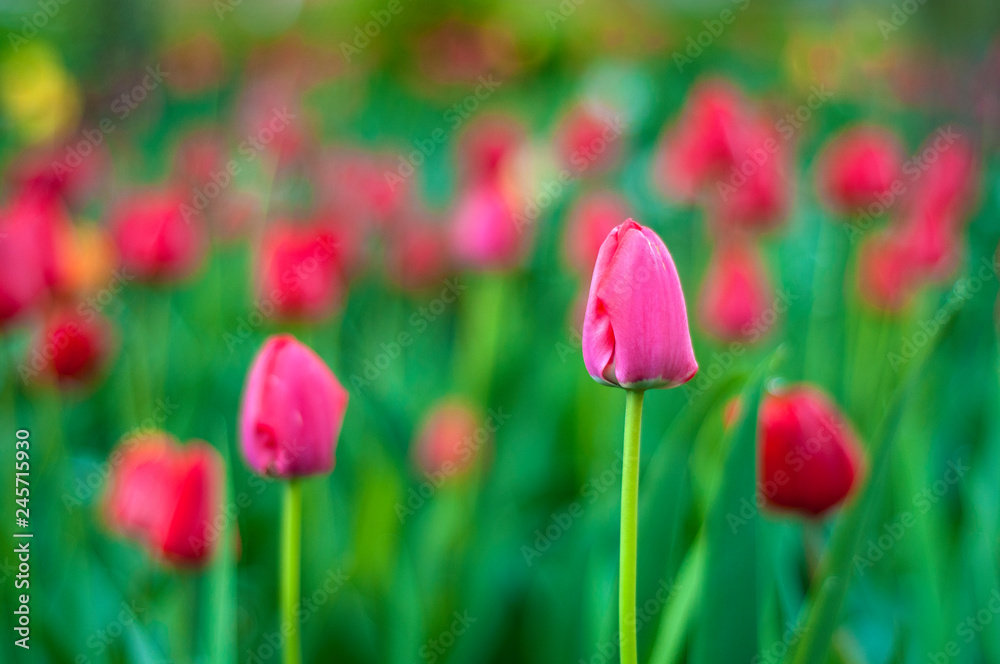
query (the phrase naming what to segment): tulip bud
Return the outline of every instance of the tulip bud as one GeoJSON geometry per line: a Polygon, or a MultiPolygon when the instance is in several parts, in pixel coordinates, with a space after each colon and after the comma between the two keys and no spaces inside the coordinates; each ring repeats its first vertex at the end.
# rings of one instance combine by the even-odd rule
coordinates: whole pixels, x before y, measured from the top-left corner
{"type": "Polygon", "coordinates": [[[771,287],[756,247],[752,245],[727,243],[717,250],[711,261],[699,295],[698,310],[700,324],[711,334],[724,341],[754,341],[773,321],[765,320],[765,314],[773,300],[771,287]]]}
{"type": "Polygon", "coordinates": [[[326,473],[334,469],[336,446],[348,401],[348,394],[321,358],[291,335],[279,335],[268,339],[253,362],[245,384],[240,415],[240,431],[243,453],[250,467],[259,474],[287,478],[326,473]]]}
{"type": "Polygon", "coordinates": [[[603,173],[614,167],[620,159],[622,151],[620,137],[622,129],[608,111],[580,106],[572,110],[562,119],[556,132],[555,143],[557,152],[563,167],[581,174],[595,175],[603,173]]]}
{"type": "Polygon", "coordinates": [[[889,195],[894,183],[900,175],[902,160],[902,148],[896,138],[891,132],[875,126],[859,126],[843,132],[829,141],[819,158],[820,166],[818,171],[819,187],[828,204],[842,215],[851,215],[889,195]]]}
{"type": "Polygon", "coordinates": [[[904,243],[896,233],[888,232],[872,236],[865,241],[860,250],[858,260],[857,287],[860,294],[867,303],[884,311],[898,311],[905,307],[918,287],[917,271],[904,243]]]}
{"type": "Polygon", "coordinates": [[[600,248],[608,234],[627,216],[627,204],[622,198],[613,192],[606,191],[586,194],[576,203],[569,214],[564,237],[564,254],[571,268],[580,275],[585,277],[590,275],[598,255],[600,248]]]}
{"type": "Polygon", "coordinates": [[[63,307],[50,312],[33,345],[32,356],[42,360],[44,373],[54,377],[61,383],[84,383],[91,380],[106,366],[113,346],[110,322],[100,314],[89,310],[86,315],[80,314],[75,308],[63,307]]]}
{"type": "Polygon", "coordinates": [[[461,195],[452,221],[451,234],[453,252],[460,263],[481,269],[498,269],[509,268],[516,264],[522,256],[524,248],[523,236],[515,218],[510,198],[498,183],[492,182],[474,185],[461,195]]]}
{"type": "Polygon", "coordinates": [[[268,230],[261,245],[257,287],[258,297],[274,304],[276,313],[282,318],[317,320],[329,315],[340,302],[342,289],[338,269],[337,243],[332,234],[318,227],[298,227],[288,224],[277,224],[268,230]]]}
{"type": "Polygon", "coordinates": [[[818,516],[846,499],[856,485],[862,472],[863,453],[851,428],[839,411],[822,392],[811,386],[799,385],[777,394],[767,394],[761,405],[759,424],[761,447],[761,485],[769,487],[765,500],[772,508],[793,510],[812,516],[818,516]]]}
{"type": "Polygon", "coordinates": [[[45,282],[43,248],[32,226],[10,215],[9,211],[5,211],[0,219],[0,327],[16,318],[39,302],[45,294],[45,282]]]}
{"type": "Polygon", "coordinates": [[[484,116],[472,121],[460,139],[458,154],[458,160],[461,171],[468,182],[484,182],[493,181],[501,175],[503,169],[524,142],[524,130],[514,118],[502,115],[484,116]]]}
{"type": "Polygon", "coordinates": [[[665,245],[655,232],[629,219],[609,233],[600,250],[594,270],[585,315],[582,345],[585,364],[590,375],[600,383],[634,389],[674,387],[690,380],[698,369],[691,341],[684,296],[674,262],[665,245]]]}
{"type": "Polygon", "coordinates": [[[207,563],[215,550],[217,521],[221,511],[221,483],[224,478],[223,462],[218,452],[207,443],[196,441],[183,446],[170,436],[161,432],[153,432],[130,439],[112,456],[113,468],[104,502],[105,518],[112,529],[143,544],[154,556],[169,563],[190,566],[201,566],[207,563]]]}
{"type": "Polygon", "coordinates": [[[112,226],[123,266],[141,280],[157,282],[175,281],[189,277],[199,266],[203,257],[207,239],[200,217],[190,203],[181,196],[171,192],[146,192],[132,197],[119,206],[113,214],[112,226]]]}
{"type": "Polygon", "coordinates": [[[441,402],[432,409],[423,422],[412,446],[414,460],[418,468],[429,477],[453,476],[462,473],[472,464],[483,441],[477,440],[481,425],[479,417],[471,406],[459,399],[449,399],[441,402]]]}

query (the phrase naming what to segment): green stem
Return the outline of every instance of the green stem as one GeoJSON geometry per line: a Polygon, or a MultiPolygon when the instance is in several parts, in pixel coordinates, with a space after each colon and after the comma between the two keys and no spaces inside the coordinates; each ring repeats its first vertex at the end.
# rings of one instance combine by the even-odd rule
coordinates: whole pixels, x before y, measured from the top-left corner
{"type": "Polygon", "coordinates": [[[621,509],[619,603],[620,664],[637,664],[636,622],[635,616],[636,592],[637,539],[640,438],[642,403],[644,394],[642,390],[627,390],[626,404],[621,509]]]}
{"type": "Polygon", "coordinates": [[[300,481],[293,479],[288,481],[285,492],[282,523],[281,564],[280,576],[281,584],[281,628],[283,633],[287,635],[284,651],[284,664],[301,664],[301,648],[297,612],[300,595],[301,514],[302,510],[302,494],[300,481]]]}

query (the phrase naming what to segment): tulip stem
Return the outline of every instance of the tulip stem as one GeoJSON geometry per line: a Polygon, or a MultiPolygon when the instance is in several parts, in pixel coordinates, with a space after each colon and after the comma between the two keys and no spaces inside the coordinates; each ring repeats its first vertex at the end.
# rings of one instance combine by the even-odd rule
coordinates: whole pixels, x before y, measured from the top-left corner
{"type": "Polygon", "coordinates": [[[281,628],[283,633],[287,635],[284,651],[284,664],[301,664],[301,648],[297,612],[300,596],[301,515],[302,511],[302,491],[300,481],[293,479],[287,482],[284,499],[281,547],[281,569],[280,573],[281,587],[281,628]]]}
{"type": "Polygon", "coordinates": [[[636,594],[637,538],[640,440],[642,405],[644,392],[640,390],[627,390],[626,395],[621,513],[619,599],[620,664],[637,664],[636,622],[635,618],[636,594]]]}

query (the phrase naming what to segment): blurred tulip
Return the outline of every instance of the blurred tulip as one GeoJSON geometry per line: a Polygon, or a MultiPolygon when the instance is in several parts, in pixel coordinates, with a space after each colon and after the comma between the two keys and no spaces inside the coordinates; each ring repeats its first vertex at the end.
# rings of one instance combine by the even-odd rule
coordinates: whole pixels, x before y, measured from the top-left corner
{"type": "Polygon", "coordinates": [[[665,245],[655,232],[629,219],[610,232],[601,248],[593,274],[583,330],[583,355],[588,372],[597,382],[633,389],[672,387],[685,383],[694,376],[698,368],[691,341],[684,296],[674,262],[665,245]]]}
{"type": "Polygon", "coordinates": [[[893,231],[897,237],[916,277],[921,281],[934,282],[947,280],[956,270],[960,261],[962,250],[960,224],[954,220],[956,214],[945,212],[935,212],[933,208],[914,210],[893,231]]]}
{"type": "Polygon", "coordinates": [[[316,144],[309,119],[301,104],[301,93],[294,78],[271,75],[254,80],[246,87],[238,103],[237,126],[241,141],[239,150],[242,155],[252,154],[254,158],[265,155],[275,160],[281,166],[304,157],[307,150],[316,144]]]}
{"type": "Polygon", "coordinates": [[[57,380],[62,384],[81,384],[92,380],[107,365],[113,346],[111,323],[101,315],[89,310],[84,314],[69,306],[61,306],[48,313],[45,322],[34,340],[28,365],[57,380]]]}
{"type": "Polygon", "coordinates": [[[76,224],[64,229],[57,239],[57,258],[60,281],[57,285],[59,291],[71,295],[91,293],[107,286],[112,281],[118,258],[114,240],[104,228],[95,224],[76,224]]]}
{"type": "Polygon", "coordinates": [[[840,214],[845,216],[852,215],[874,203],[884,203],[901,174],[903,149],[896,137],[889,130],[874,126],[862,125],[842,132],[827,142],[820,155],[818,177],[820,190],[829,205],[840,214]]]}
{"type": "MultiPolygon", "coordinates": [[[[174,155],[174,175],[190,187],[201,187],[224,174],[226,183],[231,181],[231,174],[226,171],[228,148],[221,132],[213,128],[200,128],[189,132],[181,139],[174,155]]],[[[223,188],[227,185],[216,182],[217,187],[223,188]]]]}
{"type": "Polygon", "coordinates": [[[413,458],[419,470],[429,477],[438,478],[455,476],[465,471],[474,461],[483,441],[476,440],[481,428],[480,419],[475,410],[463,400],[451,398],[441,401],[432,408],[422,423],[412,445],[413,458]]]}
{"type": "Polygon", "coordinates": [[[728,242],[718,248],[711,260],[699,295],[698,308],[699,321],[707,331],[721,340],[749,342],[757,339],[769,328],[772,321],[768,321],[765,315],[774,300],[771,286],[757,248],[752,244],[728,242]]]}
{"type": "Polygon", "coordinates": [[[309,348],[288,334],[268,338],[254,360],[245,383],[240,416],[240,433],[243,452],[249,466],[258,474],[287,478],[326,473],[333,471],[337,441],[348,402],[348,394],[322,359],[309,348]]]}
{"type": "Polygon", "coordinates": [[[492,181],[499,177],[505,164],[509,163],[526,139],[524,129],[514,118],[504,115],[486,115],[470,121],[459,142],[458,161],[461,176],[468,182],[492,181]]]}
{"type": "Polygon", "coordinates": [[[71,143],[54,146],[36,147],[22,153],[10,167],[7,177],[14,189],[20,191],[31,191],[62,198],[70,205],[81,206],[93,198],[99,192],[100,186],[110,170],[110,155],[105,144],[89,145],[86,156],[80,154],[71,143]]]}
{"type": "Polygon", "coordinates": [[[899,311],[907,304],[916,288],[916,280],[912,263],[904,245],[894,233],[886,232],[867,238],[862,246],[858,257],[857,288],[863,299],[872,306],[885,311],[899,311]]]}
{"type": "Polygon", "coordinates": [[[908,164],[907,173],[915,182],[913,195],[908,208],[911,212],[950,220],[954,231],[960,231],[970,211],[977,193],[979,174],[979,161],[975,150],[968,140],[948,126],[938,130],[927,139],[908,164]]]}
{"type": "Polygon", "coordinates": [[[167,434],[156,432],[140,435],[126,441],[112,456],[112,471],[104,503],[105,518],[112,529],[145,545],[152,555],[168,563],[196,567],[204,566],[211,558],[216,546],[216,522],[221,512],[221,483],[224,477],[223,461],[215,448],[201,441],[194,441],[183,446],[167,434]]]}
{"type": "Polygon", "coordinates": [[[456,209],[452,218],[451,235],[452,250],[459,263],[482,270],[511,268],[521,260],[525,252],[528,233],[518,226],[511,198],[498,183],[482,183],[472,186],[459,196],[456,209]]]}
{"type": "Polygon", "coordinates": [[[774,508],[792,510],[811,516],[818,516],[845,500],[855,487],[863,471],[863,453],[853,432],[844,417],[828,398],[816,388],[806,385],[798,385],[776,394],[767,394],[762,403],[759,418],[761,449],[761,482],[768,505],[774,508]]]}
{"type": "Polygon", "coordinates": [[[555,140],[556,150],[563,168],[582,174],[599,175],[613,168],[620,160],[622,151],[621,128],[617,120],[612,117],[609,111],[600,111],[584,106],[578,106],[567,113],[557,126],[555,140]]]}
{"type": "Polygon", "coordinates": [[[68,213],[59,197],[54,192],[37,189],[29,189],[19,192],[9,206],[8,210],[12,223],[26,226],[34,236],[38,248],[45,285],[51,288],[57,287],[62,279],[58,257],[58,239],[65,235],[71,227],[68,213]]]}
{"type": "Polygon", "coordinates": [[[710,178],[723,172],[734,163],[740,135],[744,130],[746,119],[746,102],[734,87],[722,80],[708,80],[697,84],[690,93],[680,117],[663,137],[657,158],[657,180],[669,197],[691,203],[710,178]]]}
{"type": "Polygon", "coordinates": [[[36,229],[35,224],[26,222],[21,213],[14,208],[9,207],[0,214],[0,326],[5,325],[38,303],[44,296],[46,287],[45,272],[45,250],[36,229]]]}
{"type": "Polygon", "coordinates": [[[417,290],[440,283],[447,274],[449,266],[449,256],[447,238],[443,229],[431,222],[416,219],[402,224],[386,237],[386,267],[388,276],[394,283],[407,290],[417,290]]]}
{"type": "Polygon", "coordinates": [[[563,240],[564,254],[570,267],[578,274],[585,278],[591,276],[600,248],[608,235],[628,214],[627,202],[617,194],[609,191],[599,191],[584,194],[573,207],[569,213],[563,240]]]}
{"type": "Polygon", "coordinates": [[[179,193],[165,190],[141,192],[133,195],[118,206],[112,214],[112,227],[123,266],[135,274],[136,278],[144,281],[167,282],[185,279],[193,274],[201,264],[208,239],[201,218],[179,193]]]}
{"type": "Polygon", "coordinates": [[[317,320],[329,315],[340,304],[342,287],[338,270],[338,246],[332,234],[317,226],[296,226],[286,223],[280,223],[268,228],[261,244],[257,284],[257,293],[261,299],[272,304],[277,315],[283,318],[317,320]]]}
{"type": "Polygon", "coordinates": [[[725,173],[714,182],[708,198],[712,218],[722,226],[716,231],[726,234],[735,229],[755,233],[773,230],[784,221],[791,198],[791,183],[787,175],[785,149],[771,127],[756,122],[752,129],[745,127],[737,143],[740,147],[734,162],[725,173]]]}

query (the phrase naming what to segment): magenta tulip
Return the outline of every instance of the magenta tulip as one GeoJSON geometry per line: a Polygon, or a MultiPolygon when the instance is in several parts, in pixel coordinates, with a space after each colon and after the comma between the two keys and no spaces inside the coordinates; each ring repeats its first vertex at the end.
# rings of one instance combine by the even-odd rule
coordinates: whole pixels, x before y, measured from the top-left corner
{"type": "Polygon", "coordinates": [[[348,394],[322,359],[309,348],[288,334],[269,338],[255,359],[247,378],[242,401],[240,428],[243,453],[251,468],[262,475],[291,478],[331,472],[335,463],[335,449],[348,401],[348,394]]]}
{"type": "Polygon", "coordinates": [[[691,341],[684,296],[674,262],[667,248],[655,232],[629,219],[610,232],[600,250],[594,270],[583,329],[583,356],[588,371],[597,382],[636,390],[679,386],[691,379],[698,369],[691,341]]]}

